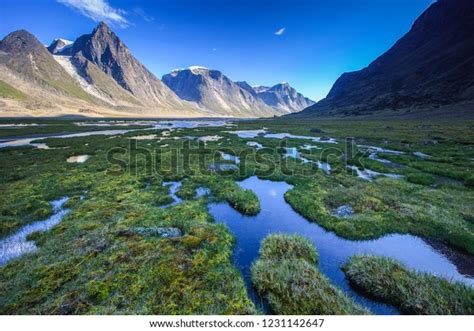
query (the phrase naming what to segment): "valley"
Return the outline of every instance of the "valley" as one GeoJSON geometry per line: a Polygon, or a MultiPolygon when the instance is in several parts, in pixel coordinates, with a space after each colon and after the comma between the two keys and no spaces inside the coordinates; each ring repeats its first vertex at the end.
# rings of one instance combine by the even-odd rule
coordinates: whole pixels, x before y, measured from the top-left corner
{"type": "Polygon", "coordinates": [[[29,327],[51,330],[98,328],[130,329],[225,323],[246,328],[328,327],[334,329],[463,329],[471,324],[474,307],[474,10],[472,0],[360,1],[243,1],[188,1],[130,2],[106,0],[63,0],[42,2],[26,0],[2,3],[0,54],[0,311],[7,329],[29,327]],[[404,316],[381,318],[372,315],[433,315],[425,319],[409,319],[404,316]],[[94,315],[78,317],[77,324],[53,315],[94,315]],[[366,315],[344,319],[327,315],[366,315]]]}
{"type": "MultiPolygon", "coordinates": [[[[290,121],[284,120],[186,120],[112,120],[22,119],[2,121],[1,134],[10,140],[1,144],[1,215],[0,242],[2,295],[0,305],[1,313],[81,314],[100,313],[149,314],[247,314],[279,312],[278,296],[269,300],[262,284],[252,282],[249,269],[256,262],[260,244],[268,235],[279,233],[297,234],[309,239],[320,255],[317,269],[329,296],[326,300],[340,300],[341,306],[326,306],[328,313],[344,313],[344,305],[354,302],[353,313],[396,314],[401,310],[389,300],[375,299],[354,287],[342,270],[350,259],[362,254],[392,258],[409,270],[433,275],[432,283],[446,278],[466,294],[465,300],[472,299],[474,238],[472,224],[474,197],[472,186],[474,123],[463,121],[397,122],[345,120],[290,121]],[[380,174],[368,179],[358,177],[352,166],[380,174]],[[330,164],[330,172],[318,167],[317,161],[330,164]],[[53,227],[36,226],[54,219],[53,227]],[[21,129],[31,137],[22,142],[21,129]],[[332,297],[333,287],[343,295],[332,297]],[[55,136],[55,128],[68,133],[55,136]],[[392,168],[385,160],[401,165],[392,168]],[[70,157],[81,161],[70,163],[70,157]]],[[[303,297],[295,297],[293,303],[302,309],[308,304],[303,297]]],[[[473,307],[465,303],[458,307],[473,307]]]]}

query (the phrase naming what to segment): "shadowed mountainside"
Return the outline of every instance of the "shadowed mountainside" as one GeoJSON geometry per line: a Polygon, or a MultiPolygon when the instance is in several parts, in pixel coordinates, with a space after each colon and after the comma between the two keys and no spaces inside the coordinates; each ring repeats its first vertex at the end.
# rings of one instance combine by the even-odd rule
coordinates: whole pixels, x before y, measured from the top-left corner
{"type": "Polygon", "coordinates": [[[395,45],[364,69],[355,72],[345,73],[336,81],[326,98],[298,114],[302,116],[333,115],[363,115],[379,111],[414,110],[443,107],[466,102],[474,102],[474,5],[472,0],[440,0],[433,4],[417,19],[408,33],[395,43],[395,45]]]}

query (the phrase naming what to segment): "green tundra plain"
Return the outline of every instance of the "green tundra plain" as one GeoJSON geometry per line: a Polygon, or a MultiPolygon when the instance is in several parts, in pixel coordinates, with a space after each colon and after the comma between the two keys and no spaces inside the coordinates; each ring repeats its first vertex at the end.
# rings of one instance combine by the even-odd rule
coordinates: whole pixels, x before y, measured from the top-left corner
{"type": "MultiPolygon", "coordinates": [[[[173,129],[158,129],[126,123],[117,127],[77,126],[73,122],[95,120],[59,119],[0,120],[0,124],[36,123],[44,126],[0,127],[0,138],[121,129],[133,130],[122,134],[43,139],[36,142],[46,144],[50,149],[41,149],[31,145],[0,148],[0,239],[7,238],[26,225],[50,217],[54,212],[49,202],[67,196],[66,208],[71,209],[61,222],[48,231],[33,233],[27,238],[38,246],[35,251],[11,260],[0,267],[0,314],[258,314],[262,312],[249,297],[243,277],[232,261],[235,240],[228,228],[214,221],[207,208],[208,203],[224,201],[245,216],[260,213],[259,198],[250,190],[244,190],[237,182],[251,176],[290,183],[294,187],[285,194],[285,199],[297,213],[341,237],[353,240],[375,239],[391,233],[412,234],[472,260],[474,253],[474,121],[424,120],[399,121],[338,119],[286,119],[230,121],[231,125],[173,129]],[[295,138],[279,139],[264,137],[242,138],[230,131],[263,129],[271,133],[283,133],[312,137],[325,137],[322,141],[295,138]],[[287,148],[294,148],[307,160],[328,162],[332,168],[329,174],[308,162],[284,156],[287,148]],[[141,229],[178,228],[182,235],[170,237],[151,235],[141,229]],[[375,146],[404,153],[377,152],[377,157],[391,162],[378,162],[358,146],[375,146]],[[381,173],[370,181],[358,177],[348,165],[381,173]],[[176,195],[183,201],[174,205],[166,181],[182,181],[176,195]],[[355,213],[349,217],[336,217],[332,211],[341,205],[350,205],[355,213]],[[68,163],[68,157],[90,155],[84,163],[68,163]],[[240,163],[222,159],[220,151],[240,157],[240,163]],[[208,188],[209,194],[195,196],[197,188],[208,188]],[[249,146],[248,141],[264,145],[259,149],[249,146]],[[337,143],[327,144],[327,138],[335,138],[337,143]],[[130,139],[138,136],[150,136],[146,139],[130,139]]],[[[253,285],[269,302],[274,312],[285,314],[366,314],[371,312],[353,301],[318,270],[316,249],[303,238],[274,236],[262,242],[261,255],[252,268],[253,285]],[[301,292],[313,291],[324,295],[310,297],[288,292],[294,282],[301,285],[301,292]],[[285,240],[284,246],[294,248],[288,255],[280,256],[278,240],[285,240]],[[302,270],[296,276],[288,270],[302,270]]],[[[397,307],[401,313],[434,314],[473,314],[474,288],[431,276],[418,275],[393,261],[364,256],[352,258],[344,268],[348,281],[361,293],[397,307]],[[409,301],[415,295],[424,302],[443,302],[435,308],[409,301]],[[434,294],[432,288],[442,289],[434,294]]]]}

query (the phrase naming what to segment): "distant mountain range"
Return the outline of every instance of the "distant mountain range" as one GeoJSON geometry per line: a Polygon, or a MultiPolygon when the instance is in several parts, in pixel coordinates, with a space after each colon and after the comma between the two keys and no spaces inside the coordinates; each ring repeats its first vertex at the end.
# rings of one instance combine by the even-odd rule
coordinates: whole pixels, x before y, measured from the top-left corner
{"type": "Polygon", "coordinates": [[[234,82],[218,70],[213,70],[203,67],[196,66],[185,69],[175,69],[169,74],[163,76],[162,81],[182,99],[195,103],[200,107],[211,110],[217,113],[226,115],[239,114],[244,117],[250,115],[262,117],[297,112],[314,103],[300,94],[286,83],[284,84],[278,84],[271,88],[267,88],[265,93],[260,93],[253,89],[250,85],[245,82],[234,82]]]}
{"type": "Polygon", "coordinates": [[[279,83],[271,87],[259,86],[251,86],[246,82],[244,81],[235,83],[251,93],[257,98],[261,100],[266,104],[275,109],[283,113],[291,113],[298,112],[314,104],[315,102],[305,97],[299,93],[286,82],[279,83]]]}
{"type": "Polygon", "coordinates": [[[175,71],[164,77],[166,85],[136,59],[127,47],[105,23],[100,23],[91,33],[79,37],[74,42],[63,39],[56,39],[47,47],[41,44],[34,35],[25,30],[15,31],[6,36],[0,43],[0,116],[76,114],[106,116],[149,116],[186,117],[209,116],[250,117],[268,117],[304,109],[304,105],[292,101],[296,91],[290,88],[278,95],[282,101],[289,100],[288,104],[277,103],[271,104],[266,102],[243,89],[220,72],[196,67],[179,72],[175,71]]]}
{"type": "Polygon", "coordinates": [[[159,79],[134,57],[128,48],[105,23],[100,23],[91,33],[81,36],[74,41],[56,39],[47,47],[41,44],[34,35],[24,30],[13,31],[0,42],[0,116],[45,116],[75,114],[91,116],[173,117],[222,116],[231,117],[312,116],[346,116],[380,114],[398,115],[423,111],[452,113],[456,111],[468,112],[474,108],[474,9],[473,0],[437,0],[416,21],[408,33],[399,40],[386,52],[364,69],[343,74],[335,83],[325,99],[315,103],[302,95],[285,82],[271,87],[251,86],[246,82],[234,82],[219,71],[196,66],[185,69],[177,69],[159,79]]]}
{"type": "Polygon", "coordinates": [[[416,21],[409,32],[394,44],[395,45],[364,69],[355,72],[345,73],[336,81],[326,98],[296,115],[297,116],[363,115],[377,112],[388,113],[398,113],[457,106],[474,102],[474,0],[437,0],[416,21]]]}

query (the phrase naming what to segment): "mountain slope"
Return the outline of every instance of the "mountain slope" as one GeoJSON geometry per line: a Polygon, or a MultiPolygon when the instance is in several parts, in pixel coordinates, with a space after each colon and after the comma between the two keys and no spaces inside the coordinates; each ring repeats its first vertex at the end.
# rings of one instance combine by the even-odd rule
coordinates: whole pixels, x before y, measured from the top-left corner
{"type": "Polygon", "coordinates": [[[69,55],[73,42],[65,39],[58,38],[53,41],[47,48],[50,53],[60,55],[69,55]]]}
{"type": "MultiPolygon", "coordinates": [[[[58,93],[63,95],[81,99],[89,102],[93,102],[93,98],[83,90],[71,76],[55,61],[53,57],[41,43],[31,34],[25,30],[18,30],[7,35],[0,43],[0,65],[7,68],[2,68],[2,72],[8,72],[19,80],[25,80],[40,86],[40,88],[48,90],[52,93],[58,93]]],[[[12,80],[12,76],[8,79],[12,80]]]]}
{"type": "Polygon", "coordinates": [[[125,90],[131,93],[143,106],[154,107],[174,108],[177,112],[183,108],[192,109],[192,106],[181,100],[166,86],[147,69],[134,57],[126,46],[110,29],[103,21],[91,34],[84,35],[78,38],[72,46],[71,50],[72,62],[81,72],[88,81],[98,82],[98,79],[91,72],[91,63],[93,64],[125,90]]]}
{"type": "Polygon", "coordinates": [[[251,93],[242,88],[219,71],[195,66],[187,69],[177,69],[162,77],[163,82],[175,92],[182,99],[194,102],[203,108],[208,109],[216,113],[232,116],[241,117],[272,116],[279,113],[257,98],[251,93]]]}
{"type": "Polygon", "coordinates": [[[162,116],[173,117],[204,116],[206,113],[189,103],[180,99],[131,55],[126,47],[105,24],[101,23],[92,34],[80,37],[74,44],[62,39],[56,39],[47,49],[30,33],[24,30],[15,31],[4,38],[0,43],[0,81],[6,82],[25,96],[22,100],[2,96],[0,103],[0,115],[12,114],[39,114],[43,116],[58,114],[85,114],[115,116],[162,116]]]}
{"type": "Polygon", "coordinates": [[[326,98],[301,112],[300,115],[357,114],[366,114],[374,111],[436,107],[474,101],[474,6],[472,0],[439,0],[428,8],[416,21],[409,32],[394,44],[395,45],[364,69],[354,72],[344,74],[337,80],[326,98]]]}
{"type": "Polygon", "coordinates": [[[307,98],[298,92],[286,82],[274,85],[273,87],[257,86],[252,87],[247,82],[244,81],[235,83],[241,87],[241,88],[251,93],[254,97],[259,99],[269,106],[281,113],[289,113],[298,112],[314,104],[314,101],[307,98]]]}
{"type": "Polygon", "coordinates": [[[296,91],[296,90],[287,83],[281,83],[265,90],[260,89],[262,92],[257,93],[258,97],[262,100],[267,104],[276,109],[283,112],[290,113],[297,112],[302,110],[314,104],[314,102],[296,91]]]}

